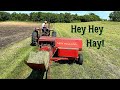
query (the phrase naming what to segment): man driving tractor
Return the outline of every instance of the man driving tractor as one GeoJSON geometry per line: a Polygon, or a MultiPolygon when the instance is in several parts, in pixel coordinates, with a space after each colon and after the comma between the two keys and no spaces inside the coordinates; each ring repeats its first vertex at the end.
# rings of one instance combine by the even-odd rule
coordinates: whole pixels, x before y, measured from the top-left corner
{"type": "Polygon", "coordinates": [[[41,35],[48,36],[50,35],[50,31],[49,30],[47,21],[43,21],[45,22],[42,24],[42,32],[43,34],[41,35]]]}
{"type": "Polygon", "coordinates": [[[50,34],[50,30],[49,30],[47,21],[44,21],[43,25],[42,23],[42,28],[41,29],[39,28],[35,28],[33,32],[32,33],[32,41],[31,45],[34,46],[36,46],[39,36],[40,37],[39,33],[40,35],[40,29],[41,31],[41,36],[49,36],[50,34]]]}
{"type": "Polygon", "coordinates": [[[49,23],[49,27],[47,21],[43,21],[45,22],[43,23],[41,29],[39,28],[35,28],[33,32],[32,33],[32,41],[31,45],[34,46],[36,46],[39,38],[42,36],[50,36],[50,33],[51,31],[52,33],[51,32],[52,35],[51,36],[54,37],[56,37],[56,32],[54,30],[50,30],[50,26],[49,28],[50,24],[49,23]]]}
{"type": "Polygon", "coordinates": [[[42,30],[44,28],[48,28],[48,26],[47,21],[43,21],[45,22],[42,24],[42,30]]]}

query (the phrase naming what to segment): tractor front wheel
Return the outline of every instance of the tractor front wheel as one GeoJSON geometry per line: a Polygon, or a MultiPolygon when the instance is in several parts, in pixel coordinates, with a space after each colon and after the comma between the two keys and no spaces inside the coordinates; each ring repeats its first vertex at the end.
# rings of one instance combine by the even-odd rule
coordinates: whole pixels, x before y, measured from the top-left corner
{"type": "Polygon", "coordinates": [[[79,53],[78,64],[82,65],[83,63],[83,56],[84,55],[80,54],[79,53]]]}
{"type": "Polygon", "coordinates": [[[54,30],[52,33],[52,37],[56,37],[56,32],[54,30]]]}

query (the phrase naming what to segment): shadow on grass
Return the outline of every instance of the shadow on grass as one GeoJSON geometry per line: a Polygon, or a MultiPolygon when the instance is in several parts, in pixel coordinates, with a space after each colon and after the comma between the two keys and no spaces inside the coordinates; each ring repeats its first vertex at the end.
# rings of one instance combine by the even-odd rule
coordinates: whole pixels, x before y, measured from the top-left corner
{"type": "Polygon", "coordinates": [[[31,74],[25,79],[43,79],[45,72],[44,71],[36,70],[32,70],[31,74]]]}
{"type": "Polygon", "coordinates": [[[55,63],[63,64],[67,64],[72,65],[73,63],[77,63],[76,62],[75,60],[60,60],[55,63]]]}

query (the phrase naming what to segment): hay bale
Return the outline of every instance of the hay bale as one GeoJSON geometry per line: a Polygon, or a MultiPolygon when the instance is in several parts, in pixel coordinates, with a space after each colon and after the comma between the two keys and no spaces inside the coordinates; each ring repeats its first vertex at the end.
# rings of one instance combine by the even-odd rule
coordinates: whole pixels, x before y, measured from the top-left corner
{"type": "Polygon", "coordinates": [[[47,71],[49,65],[49,61],[50,57],[49,52],[45,51],[40,51],[38,52],[31,52],[27,61],[27,63],[40,64],[44,64],[47,71]]]}

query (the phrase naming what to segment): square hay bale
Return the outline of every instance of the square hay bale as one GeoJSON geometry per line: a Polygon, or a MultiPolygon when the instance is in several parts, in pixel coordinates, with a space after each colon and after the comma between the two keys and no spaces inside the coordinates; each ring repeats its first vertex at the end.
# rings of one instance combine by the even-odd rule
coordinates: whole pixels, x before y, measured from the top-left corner
{"type": "Polygon", "coordinates": [[[49,52],[45,51],[39,51],[37,52],[31,52],[27,61],[27,63],[40,64],[44,64],[47,71],[49,65],[49,61],[50,57],[49,52]]]}

